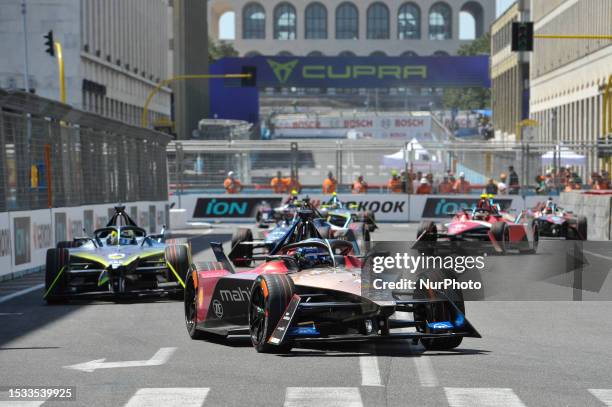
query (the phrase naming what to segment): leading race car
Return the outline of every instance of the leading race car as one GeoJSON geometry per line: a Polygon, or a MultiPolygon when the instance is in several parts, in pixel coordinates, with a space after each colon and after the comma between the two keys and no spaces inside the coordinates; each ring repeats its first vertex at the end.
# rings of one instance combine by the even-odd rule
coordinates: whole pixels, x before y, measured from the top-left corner
{"type": "Polygon", "coordinates": [[[551,197],[545,202],[539,203],[534,209],[525,211],[523,214],[526,218],[533,219],[538,228],[541,237],[563,238],[567,240],[587,240],[587,218],[583,216],[576,216],[573,212],[567,211],[557,205],[551,197]]]}
{"type": "Polygon", "coordinates": [[[211,245],[218,261],[198,265],[186,282],[184,309],[187,331],[192,339],[203,339],[215,336],[249,335],[254,348],[259,352],[287,352],[299,342],[311,341],[376,340],[406,338],[421,342],[426,349],[444,350],[458,347],[464,337],[481,337],[466,318],[461,290],[416,290],[411,293],[396,293],[391,301],[377,301],[363,296],[361,283],[363,259],[355,255],[354,246],[348,241],[313,238],[286,244],[273,255],[263,256],[264,262],[255,268],[239,271],[235,270],[218,242],[211,245]],[[410,312],[414,315],[412,320],[394,319],[396,311],[410,312]],[[409,327],[414,328],[411,332],[395,330],[409,327]]]}
{"type": "MultiPolygon", "coordinates": [[[[492,196],[482,195],[477,205],[471,210],[464,210],[458,213],[447,223],[440,228],[433,222],[429,221],[422,222],[417,232],[416,246],[428,246],[429,248],[444,247],[438,243],[442,239],[448,242],[456,249],[460,247],[456,242],[486,242],[491,244],[494,251],[502,254],[510,250],[517,250],[522,253],[536,253],[539,240],[539,230],[536,223],[528,220],[521,216],[516,217],[504,211],[494,202],[492,196]]],[[[468,244],[464,247],[476,247],[486,249],[488,245],[468,244]]]]}
{"type": "Polygon", "coordinates": [[[77,238],[72,241],[59,242],[56,248],[48,249],[46,257],[45,292],[44,298],[48,304],[63,302],[69,299],[90,296],[116,298],[131,295],[170,295],[182,298],[185,285],[183,280],[191,268],[191,253],[189,244],[178,241],[165,243],[164,232],[158,235],[149,235],[126,214],[124,206],[118,206],[106,227],[96,230],[92,237],[77,238]]]}
{"type": "MultiPolygon", "coordinates": [[[[362,241],[368,246],[371,239],[371,233],[375,231],[378,227],[376,223],[374,214],[368,211],[364,211],[360,212],[356,210],[356,205],[346,205],[340,200],[334,191],[331,198],[328,202],[321,205],[320,210],[321,215],[325,217],[326,221],[330,224],[332,233],[329,237],[334,237],[334,233],[338,232],[342,233],[342,230],[350,230],[354,233],[357,240],[362,241]]],[[[366,251],[368,247],[363,246],[362,250],[366,251]]]]}

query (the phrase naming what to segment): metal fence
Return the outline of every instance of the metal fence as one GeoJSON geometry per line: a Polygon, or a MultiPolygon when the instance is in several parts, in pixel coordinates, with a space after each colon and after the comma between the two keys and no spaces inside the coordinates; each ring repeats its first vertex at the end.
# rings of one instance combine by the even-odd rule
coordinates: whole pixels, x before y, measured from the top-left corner
{"type": "Polygon", "coordinates": [[[171,138],[164,134],[131,126],[92,114],[83,112],[57,102],[20,92],[7,92],[0,90],[0,211],[30,210],[51,207],[76,206],[90,204],[142,201],[158,201],[167,199],[167,188],[166,147],[171,138]]]}
{"type": "MultiPolygon", "coordinates": [[[[535,178],[555,165],[544,161],[542,156],[552,151],[559,151],[559,146],[533,143],[509,144],[480,141],[449,140],[443,143],[423,142],[417,147],[400,140],[324,140],[309,140],[237,141],[231,142],[209,141],[173,141],[168,147],[168,162],[170,189],[175,193],[204,192],[211,193],[224,192],[223,183],[229,170],[235,172],[247,192],[270,192],[270,181],[280,170],[284,178],[295,174],[306,191],[320,191],[323,180],[330,170],[338,180],[340,193],[349,191],[357,176],[362,175],[368,184],[370,192],[383,192],[393,170],[433,175],[436,185],[450,171],[456,176],[461,172],[465,173],[466,179],[476,186],[485,184],[490,177],[498,181],[502,173],[508,174],[508,166],[514,166],[525,193],[533,193],[536,183],[535,178]]],[[[569,150],[585,157],[583,164],[572,166],[572,171],[578,173],[586,184],[591,172],[603,169],[607,161],[601,158],[612,151],[612,146],[583,144],[579,145],[564,144],[563,151],[569,150]]],[[[559,156],[554,152],[556,166],[559,167],[559,156]]]]}

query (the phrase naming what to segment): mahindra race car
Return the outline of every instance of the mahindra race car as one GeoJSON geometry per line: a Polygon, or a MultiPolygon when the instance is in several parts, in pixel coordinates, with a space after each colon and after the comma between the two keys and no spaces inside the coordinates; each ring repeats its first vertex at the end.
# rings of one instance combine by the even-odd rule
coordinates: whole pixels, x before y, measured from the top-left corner
{"type": "Polygon", "coordinates": [[[272,254],[281,247],[289,236],[298,231],[304,230],[303,222],[314,225],[317,232],[315,237],[322,238],[334,238],[347,240],[353,242],[359,247],[355,250],[365,249],[370,239],[369,230],[363,222],[353,222],[351,212],[340,212],[335,215],[329,215],[326,219],[311,202],[308,197],[300,201],[294,201],[294,205],[298,205],[300,209],[295,212],[291,220],[284,220],[278,223],[275,228],[265,231],[255,240],[252,229],[246,228],[238,228],[234,233],[231,240],[231,250],[228,257],[236,267],[246,267],[251,266],[254,249],[258,249],[260,254],[272,254]]]}
{"type": "Polygon", "coordinates": [[[186,327],[191,339],[204,339],[219,336],[249,335],[253,346],[259,352],[286,353],[299,342],[314,341],[335,341],[378,340],[404,338],[412,339],[415,344],[420,341],[426,349],[444,350],[458,347],[464,337],[481,337],[466,318],[462,292],[457,289],[446,288],[433,290],[418,289],[411,292],[393,292],[393,300],[377,301],[362,295],[362,266],[369,263],[354,253],[354,245],[347,241],[312,238],[287,244],[273,254],[262,256],[264,262],[254,268],[238,271],[234,269],[219,243],[211,243],[217,261],[199,264],[187,280],[184,305],[186,327]],[[413,320],[405,320],[396,318],[396,311],[412,312],[413,320]]]}
{"type": "Polygon", "coordinates": [[[126,214],[124,207],[118,206],[106,227],[95,230],[92,237],[77,238],[72,241],[59,242],[56,248],[48,249],[46,257],[45,288],[44,299],[51,304],[65,301],[69,299],[91,296],[116,298],[129,295],[168,295],[182,297],[185,285],[184,278],[191,269],[191,253],[189,244],[178,241],[165,243],[164,231],[157,235],[149,235],[126,214]]]}
{"type": "MultiPolygon", "coordinates": [[[[510,250],[517,250],[522,253],[536,253],[539,240],[539,229],[535,222],[527,220],[520,216],[516,217],[504,211],[490,198],[483,195],[477,205],[471,210],[466,209],[457,213],[451,220],[440,228],[433,222],[429,221],[422,222],[417,232],[416,246],[426,246],[430,249],[445,246],[438,243],[441,239],[451,243],[451,247],[458,248],[457,242],[486,242],[490,244],[495,252],[503,254],[510,250]]],[[[476,247],[486,249],[488,245],[474,245],[466,244],[465,247],[476,247]]]]}
{"type": "Polygon", "coordinates": [[[577,216],[573,213],[557,206],[550,197],[547,201],[539,204],[532,210],[525,211],[522,215],[534,221],[538,228],[540,236],[544,237],[561,238],[569,240],[587,240],[587,218],[583,216],[577,216]]]}

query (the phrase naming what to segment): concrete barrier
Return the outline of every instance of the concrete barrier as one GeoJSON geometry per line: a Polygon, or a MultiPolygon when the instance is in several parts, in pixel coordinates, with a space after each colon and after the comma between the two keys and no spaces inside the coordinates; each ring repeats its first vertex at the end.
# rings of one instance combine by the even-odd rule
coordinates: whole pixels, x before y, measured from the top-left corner
{"type": "Polygon", "coordinates": [[[572,211],[578,216],[585,216],[587,220],[588,236],[589,240],[611,240],[611,222],[612,200],[612,192],[594,193],[582,191],[561,192],[559,205],[567,210],[572,211]]]}

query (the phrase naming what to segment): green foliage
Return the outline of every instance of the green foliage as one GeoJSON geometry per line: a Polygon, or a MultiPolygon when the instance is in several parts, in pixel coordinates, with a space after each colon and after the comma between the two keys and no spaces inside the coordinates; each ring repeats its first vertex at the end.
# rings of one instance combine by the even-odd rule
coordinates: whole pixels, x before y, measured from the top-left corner
{"type": "MultiPolygon", "coordinates": [[[[460,110],[469,110],[490,108],[491,103],[490,99],[491,95],[490,89],[484,88],[464,88],[460,89],[444,89],[443,102],[444,106],[449,109],[456,108],[460,110]]],[[[461,56],[490,55],[490,47],[491,39],[488,33],[471,42],[460,47],[457,53],[461,56]]]]}
{"type": "Polygon", "coordinates": [[[215,42],[209,38],[208,42],[208,46],[209,62],[212,63],[222,58],[227,57],[237,57],[239,54],[237,50],[233,46],[231,43],[223,41],[215,42]]]}

